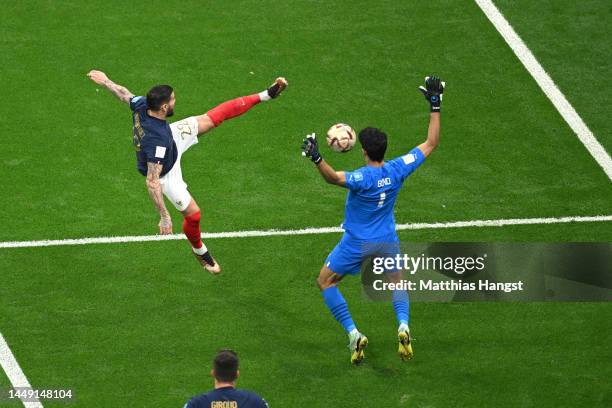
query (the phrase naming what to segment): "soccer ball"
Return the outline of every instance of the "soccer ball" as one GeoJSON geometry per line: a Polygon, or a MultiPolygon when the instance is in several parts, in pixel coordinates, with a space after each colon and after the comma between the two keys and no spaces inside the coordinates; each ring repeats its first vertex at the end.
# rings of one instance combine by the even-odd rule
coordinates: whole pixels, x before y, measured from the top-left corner
{"type": "Polygon", "coordinates": [[[353,148],[355,144],[356,140],[356,136],[355,132],[348,124],[334,124],[327,132],[327,143],[331,149],[337,152],[347,152],[353,148]]]}

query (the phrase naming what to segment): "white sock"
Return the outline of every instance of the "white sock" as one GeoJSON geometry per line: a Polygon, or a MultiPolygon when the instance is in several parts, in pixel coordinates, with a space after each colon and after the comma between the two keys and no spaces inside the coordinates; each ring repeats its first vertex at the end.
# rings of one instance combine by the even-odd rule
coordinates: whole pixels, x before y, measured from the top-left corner
{"type": "Polygon", "coordinates": [[[264,90],[258,94],[260,98],[261,101],[267,101],[271,99],[270,95],[269,95],[267,90],[264,90]]]}
{"type": "Polygon", "coordinates": [[[409,332],[409,328],[407,324],[403,323],[399,325],[398,332],[402,332],[407,331],[409,332]]]}
{"type": "Polygon", "coordinates": [[[354,338],[360,334],[360,333],[356,328],[352,330],[348,334],[350,342],[351,340],[352,342],[354,338]]]}
{"type": "Polygon", "coordinates": [[[208,251],[208,250],[205,244],[203,242],[201,248],[196,248],[192,247],[193,251],[198,255],[202,255],[208,251]]]}

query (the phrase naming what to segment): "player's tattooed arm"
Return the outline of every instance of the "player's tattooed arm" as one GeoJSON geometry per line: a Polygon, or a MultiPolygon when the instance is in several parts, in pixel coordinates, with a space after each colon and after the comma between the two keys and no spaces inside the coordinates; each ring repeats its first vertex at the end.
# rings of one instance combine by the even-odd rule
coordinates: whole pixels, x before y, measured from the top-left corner
{"type": "Polygon", "coordinates": [[[113,93],[120,101],[128,103],[134,95],[125,87],[115,83],[107,77],[107,76],[104,72],[95,70],[91,70],[87,75],[91,80],[100,85],[103,85],[113,93]]]}
{"type": "Polygon", "coordinates": [[[172,233],[172,223],[170,215],[165,205],[162,190],[160,179],[160,175],[163,167],[161,164],[148,162],[147,165],[147,170],[146,185],[150,196],[160,215],[160,222],[159,224],[160,234],[164,235],[172,233]]]}
{"type": "Polygon", "coordinates": [[[134,94],[132,93],[126,88],[122,86],[115,83],[109,79],[107,79],[104,84],[121,102],[129,103],[130,99],[134,97],[134,94]]]}

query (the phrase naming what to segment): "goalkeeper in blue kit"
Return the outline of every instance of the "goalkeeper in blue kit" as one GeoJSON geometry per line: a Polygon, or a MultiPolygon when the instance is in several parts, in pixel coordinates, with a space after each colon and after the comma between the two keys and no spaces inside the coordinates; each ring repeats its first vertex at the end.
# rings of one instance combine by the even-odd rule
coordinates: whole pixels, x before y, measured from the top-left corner
{"type": "MultiPolygon", "coordinates": [[[[317,282],[327,306],[335,318],[341,323],[348,335],[352,364],[358,364],[364,359],[364,351],[368,343],[367,337],[358,330],[349,311],[347,304],[337,286],[344,276],[359,274],[363,259],[371,255],[365,248],[375,248],[379,251],[391,251],[386,256],[395,256],[399,250],[399,240],[396,233],[393,210],[397,195],[405,179],[418,168],[438,145],[440,129],[440,107],[445,84],[437,77],[433,76],[425,78],[425,86],[418,87],[429,103],[431,111],[427,139],[405,155],[386,162],[383,160],[387,147],[387,135],[378,129],[369,127],[360,131],[358,137],[367,165],[352,172],[336,171],[321,157],[315,135],[308,135],[302,146],[303,155],[311,159],[326,182],[349,189],[345,207],[344,233],[341,240],[329,255],[320,271],[317,282]]],[[[407,291],[395,290],[393,294],[393,305],[398,321],[398,352],[403,361],[412,358],[413,352],[409,327],[409,304],[407,291]]],[[[396,281],[400,278],[400,272],[389,272],[389,278],[396,281]]]]}

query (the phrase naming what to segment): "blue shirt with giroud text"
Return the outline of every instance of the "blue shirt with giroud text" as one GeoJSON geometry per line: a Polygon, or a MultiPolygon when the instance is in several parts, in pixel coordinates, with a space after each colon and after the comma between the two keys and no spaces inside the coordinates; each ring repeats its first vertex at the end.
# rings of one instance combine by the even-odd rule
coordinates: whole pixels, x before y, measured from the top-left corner
{"type": "Polygon", "coordinates": [[[193,398],[183,407],[186,408],[269,408],[269,406],[265,400],[253,392],[237,389],[233,387],[222,387],[193,398]]]}
{"type": "Polygon", "coordinates": [[[411,174],[425,161],[425,157],[418,147],[413,149],[407,154],[387,162],[381,167],[365,166],[352,172],[346,172],[346,187],[350,190],[345,204],[345,220],[342,226],[349,238],[366,241],[375,241],[383,239],[395,233],[394,204],[405,179],[411,174]]]}
{"type": "Polygon", "coordinates": [[[165,120],[157,119],[147,114],[147,108],[146,98],[142,96],[135,96],[130,99],[130,107],[133,112],[133,121],[134,145],[136,150],[137,168],[140,173],[145,176],[147,175],[147,162],[158,163],[163,166],[160,176],[163,176],[170,171],[176,162],[178,153],[176,145],[173,139],[171,130],[168,124],[165,120]]]}

